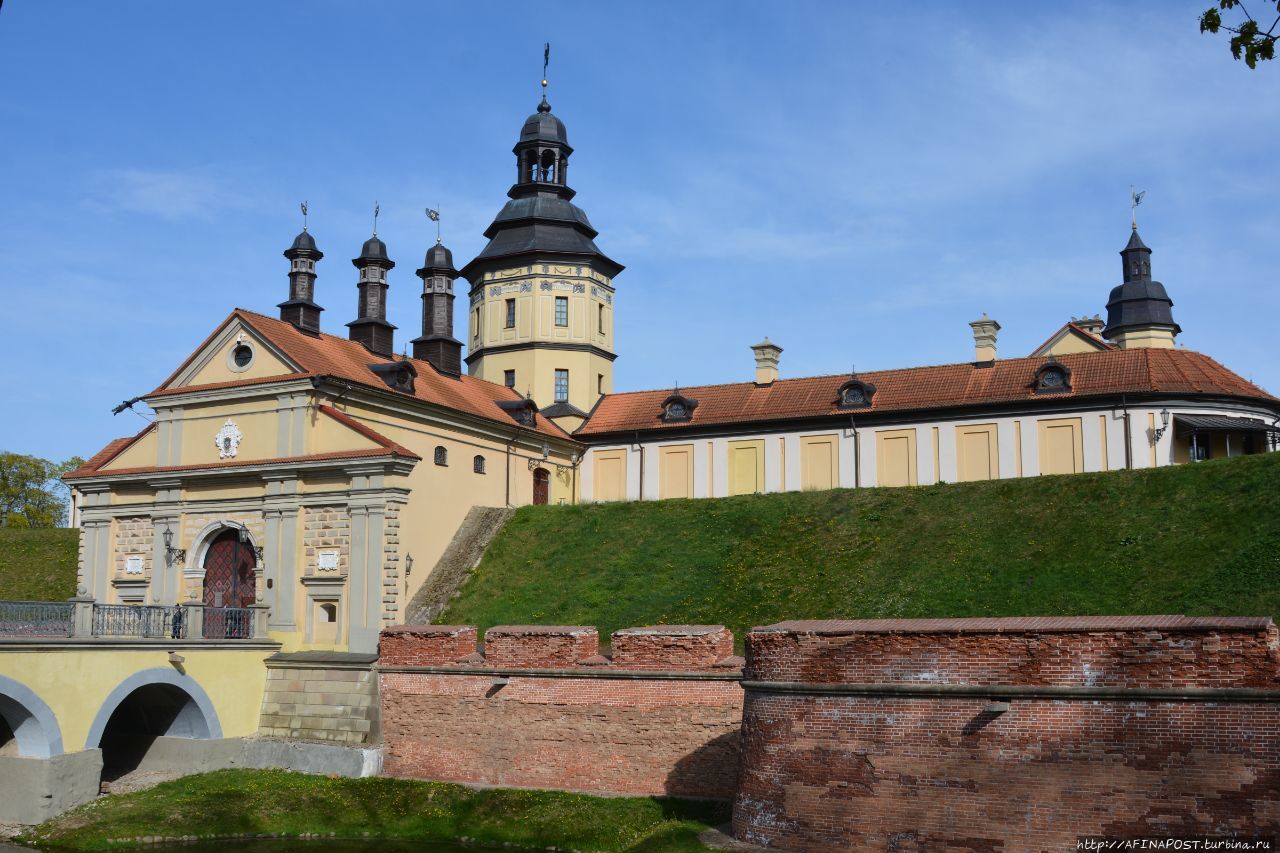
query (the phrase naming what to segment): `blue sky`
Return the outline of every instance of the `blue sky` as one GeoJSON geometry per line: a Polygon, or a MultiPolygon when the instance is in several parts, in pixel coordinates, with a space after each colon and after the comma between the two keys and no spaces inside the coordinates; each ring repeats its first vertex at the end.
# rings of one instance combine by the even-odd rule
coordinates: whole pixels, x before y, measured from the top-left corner
{"type": "Polygon", "coordinates": [[[0,383],[0,448],[58,458],[88,454],[143,424],[112,405],[153,388],[237,305],[273,314],[288,289],[282,252],[300,228],[299,200],[311,202],[311,229],[324,253],[317,289],[325,330],[342,335],[355,310],[355,257],[381,202],[380,232],[396,262],[389,302],[400,345],[417,334],[417,267],[435,235],[421,209],[441,205],[445,238],[460,266],[476,253],[514,175],[511,145],[538,97],[542,42],[553,42],[550,99],[576,150],[570,178],[606,252],[628,267],[617,280],[617,390],[747,380],[754,371],[749,345],[767,335],[784,347],[784,377],[952,362],[972,357],[970,321],[984,311],[1001,322],[1000,355],[1024,356],[1070,316],[1103,311],[1127,236],[1129,184],[1148,191],[1138,220],[1189,347],[1206,352],[1275,393],[1280,391],[1274,333],[1280,303],[1276,253],[1280,67],[1250,70],[1231,59],[1224,40],[1198,34],[1196,16],[1209,1],[1088,4],[776,2],[613,3],[241,2],[195,3],[8,0],[0,14],[0,383]]]}

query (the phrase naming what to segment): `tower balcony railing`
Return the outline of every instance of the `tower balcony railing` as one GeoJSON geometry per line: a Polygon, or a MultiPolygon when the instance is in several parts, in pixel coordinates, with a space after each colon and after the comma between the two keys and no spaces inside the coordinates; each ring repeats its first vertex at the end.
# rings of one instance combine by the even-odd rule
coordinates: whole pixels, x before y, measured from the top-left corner
{"type": "Polygon", "coordinates": [[[247,607],[207,607],[202,603],[188,603],[179,605],[101,604],[88,597],[78,597],[66,602],[0,601],[0,639],[55,639],[60,638],[118,640],[206,640],[210,641],[263,640],[267,638],[267,606],[251,605],[247,607]]]}

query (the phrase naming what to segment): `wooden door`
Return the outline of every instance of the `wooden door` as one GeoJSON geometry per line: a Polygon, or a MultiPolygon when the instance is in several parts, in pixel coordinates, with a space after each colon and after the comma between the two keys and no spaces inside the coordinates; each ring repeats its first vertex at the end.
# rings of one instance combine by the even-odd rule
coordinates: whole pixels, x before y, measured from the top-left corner
{"type": "Polygon", "coordinates": [[[227,530],[217,536],[207,550],[204,562],[204,637],[214,639],[247,638],[251,633],[250,618],[238,610],[254,605],[256,597],[255,569],[256,561],[253,549],[240,539],[240,530],[227,530]],[[236,612],[228,613],[228,608],[236,612]]]}
{"type": "Polygon", "coordinates": [[[549,501],[549,484],[550,476],[548,470],[541,468],[534,470],[533,479],[533,501],[534,505],[546,505],[549,501]]]}

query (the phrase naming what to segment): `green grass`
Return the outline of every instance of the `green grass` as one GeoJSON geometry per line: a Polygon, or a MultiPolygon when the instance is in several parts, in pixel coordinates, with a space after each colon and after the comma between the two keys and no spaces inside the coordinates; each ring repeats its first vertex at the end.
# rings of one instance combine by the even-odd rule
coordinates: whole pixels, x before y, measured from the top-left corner
{"type": "Polygon", "coordinates": [[[491,545],[475,573],[438,622],[489,625],[543,623],[597,625],[603,635],[621,627],[681,623],[727,624],[741,640],[747,628],[787,619],[1117,614],[1280,615],[1280,457],[1278,453],[1157,469],[910,488],[849,490],[584,506],[521,508],[491,545]]]}
{"type": "Polygon", "coordinates": [[[0,532],[0,599],[16,600],[63,601],[75,594],[79,530],[68,528],[38,529],[16,528],[2,528],[0,532]]]}
{"type": "Polygon", "coordinates": [[[475,790],[452,784],[385,778],[346,779],[311,776],[281,771],[226,770],[167,782],[147,791],[103,798],[35,828],[18,840],[52,850],[96,850],[121,847],[110,841],[160,835],[167,837],[254,834],[334,834],[340,838],[369,838],[426,842],[467,838],[480,843],[544,849],[548,847],[586,851],[704,851],[696,837],[705,827],[728,820],[728,804],[649,798],[601,798],[549,791],[475,790]]]}

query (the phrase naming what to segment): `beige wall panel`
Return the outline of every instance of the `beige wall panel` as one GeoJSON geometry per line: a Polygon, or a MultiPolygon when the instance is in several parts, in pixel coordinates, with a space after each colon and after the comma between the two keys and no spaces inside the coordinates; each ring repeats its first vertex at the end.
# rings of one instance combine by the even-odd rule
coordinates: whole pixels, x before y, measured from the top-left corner
{"type": "Polygon", "coordinates": [[[757,493],[764,491],[764,440],[748,440],[746,441],[731,441],[728,445],[728,455],[729,495],[736,495],[757,493]]]}
{"type": "Polygon", "coordinates": [[[693,498],[693,445],[678,445],[676,446],[664,446],[659,448],[660,479],[659,492],[660,498],[693,498]]]}
{"type": "Polygon", "coordinates": [[[1095,352],[1100,351],[1101,347],[1097,345],[1093,345],[1074,334],[1068,333],[1042,352],[1044,356],[1095,352]]]}
{"type": "Polygon", "coordinates": [[[881,431],[876,433],[876,461],[879,486],[904,486],[917,484],[916,457],[916,431],[912,429],[881,431]]]}
{"type": "Polygon", "coordinates": [[[210,353],[210,359],[186,383],[169,387],[183,387],[237,381],[289,374],[294,372],[292,368],[255,340],[245,341],[254,351],[253,359],[247,368],[240,370],[232,369],[230,355],[237,345],[233,339],[210,353]]]}
{"type": "Polygon", "coordinates": [[[819,436],[805,436],[801,438],[801,490],[824,490],[834,488],[838,483],[838,435],[832,434],[819,436]]]}
{"type": "Polygon", "coordinates": [[[626,499],[626,450],[614,450],[593,453],[593,496],[595,501],[620,501],[626,499]]]}
{"type": "Polygon", "coordinates": [[[1083,457],[1082,424],[1080,418],[1065,418],[1038,421],[1040,461],[1040,474],[1052,474],[1078,473],[1083,471],[1083,457]]]}
{"type": "MultiPolygon", "coordinates": [[[[317,454],[363,450],[380,449],[381,445],[331,417],[321,414],[312,421],[311,439],[307,444],[309,454],[317,454]]],[[[382,428],[374,424],[366,424],[372,429],[385,435],[382,428]]]]}
{"type": "Polygon", "coordinates": [[[993,424],[982,424],[956,428],[957,468],[957,478],[959,482],[999,479],[997,425],[993,424]]]}
{"type": "Polygon", "coordinates": [[[1107,415],[1099,415],[1099,422],[1100,446],[1100,470],[1105,471],[1110,471],[1107,426],[1107,415]]]}
{"type": "Polygon", "coordinates": [[[233,483],[229,484],[202,483],[189,485],[182,490],[182,500],[219,500],[256,499],[265,496],[265,482],[260,481],[254,484],[233,483]]]}
{"type": "Polygon", "coordinates": [[[241,462],[254,460],[278,458],[278,414],[274,411],[264,412],[260,402],[255,413],[236,413],[231,406],[221,412],[216,408],[204,410],[199,417],[184,416],[182,427],[181,464],[188,465],[224,462],[241,462]],[[232,420],[241,433],[241,440],[234,457],[230,459],[220,459],[215,437],[228,419],[232,420]]]}
{"type": "Polygon", "coordinates": [[[130,468],[156,466],[158,457],[157,434],[156,430],[152,430],[105,465],[101,470],[114,470],[130,468]]]}

